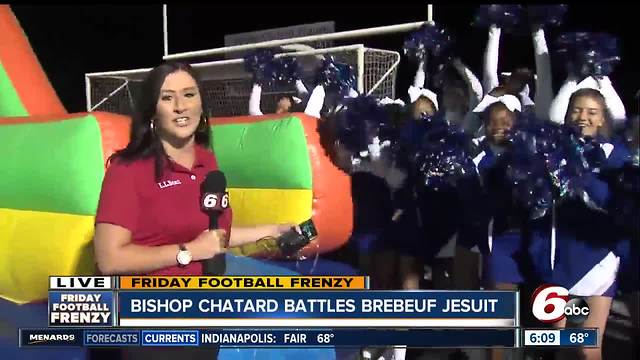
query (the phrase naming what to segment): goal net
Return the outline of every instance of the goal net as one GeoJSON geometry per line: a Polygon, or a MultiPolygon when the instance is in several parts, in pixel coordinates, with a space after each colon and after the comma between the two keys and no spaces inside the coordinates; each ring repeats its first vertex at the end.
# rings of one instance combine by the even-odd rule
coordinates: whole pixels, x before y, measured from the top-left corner
{"type": "MultiPolygon", "coordinates": [[[[357,90],[361,93],[381,98],[388,96],[395,99],[395,84],[398,65],[400,61],[400,54],[395,51],[370,48],[360,44],[328,48],[278,53],[276,57],[293,55],[302,66],[304,82],[310,93],[315,83],[315,75],[324,57],[333,56],[336,61],[346,63],[353,66],[357,79],[357,90]]],[[[248,104],[252,86],[252,74],[245,71],[243,59],[231,59],[191,64],[202,76],[202,95],[206,106],[205,113],[211,117],[248,115],[248,104]]],[[[130,115],[142,80],[150,68],[86,74],[87,111],[102,111],[130,115]]],[[[261,107],[265,113],[273,112],[278,97],[283,94],[296,95],[295,87],[291,86],[275,86],[263,89],[261,107]]]]}

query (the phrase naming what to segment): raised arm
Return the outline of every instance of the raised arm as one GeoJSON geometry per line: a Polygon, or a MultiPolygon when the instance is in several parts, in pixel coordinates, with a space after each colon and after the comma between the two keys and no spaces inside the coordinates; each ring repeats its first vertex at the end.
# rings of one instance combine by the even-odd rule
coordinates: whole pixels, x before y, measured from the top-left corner
{"type": "Polygon", "coordinates": [[[297,81],[296,79],[295,85],[298,95],[303,98],[307,97],[309,93],[308,90],[302,81],[303,80],[298,79],[297,81]]]}
{"type": "Polygon", "coordinates": [[[426,80],[425,67],[425,60],[423,59],[424,60],[420,60],[414,77],[413,86],[419,88],[424,88],[426,80]]]}
{"type": "Polygon", "coordinates": [[[469,110],[472,110],[481,100],[483,96],[483,90],[482,85],[479,80],[471,70],[458,59],[455,59],[453,63],[454,67],[461,76],[467,85],[468,89],[469,99],[469,110]]]}
{"type": "Polygon", "coordinates": [[[536,116],[541,119],[545,119],[548,116],[553,98],[552,79],[550,56],[545,37],[544,30],[541,28],[535,28],[532,33],[532,37],[534,49],[536,70],[536,92],[534,97],[536,106],[535,109],[536,116]]]}
{"type": "Polygon", "coordinates": [[[485,51],[484,58],[483,81],[484,94],[489,93],[494,88],[499,85],[498,70],[499,50],[499,46],[501,33],[501,29],[495,25],[491,25],[489,28],[487,45],[485,51]]]}
{"type": "Polygon", "coordinates": [[[552,101],[550,106],[548,116],[551,121],[557,124],[563,124],[569,104],[569,100],[571,96],[577,89],[577,76],[570,74],[560,89],[555,97],[552,101]]]}
{"type": "Polygon", "coordinates": [[[600,91],[605,99],[606,105],[608,109],[613,121],[620,121],[626,119],[626,112],[625,107],[621,99],[614,88],[611,81],[608,76],[605,76],[601,79],[597,79],[600,91]]]}
{"type": "Polygon", "coordinates": [[[325,91],[323,86],[317,85],[313,90],[310,96],[304,112],[306,114],[317,118],[321,118],[320,113],[324,104],[325,95],[325,91]]]}
{"type": "Polygon", "coordinates": [[[260,85],[256,83],[254,83],[251,93],[249,101],[249,115],[256,116],[263,115],[263,114],[260,108],[261,96],[262,89],[260,85]]]}

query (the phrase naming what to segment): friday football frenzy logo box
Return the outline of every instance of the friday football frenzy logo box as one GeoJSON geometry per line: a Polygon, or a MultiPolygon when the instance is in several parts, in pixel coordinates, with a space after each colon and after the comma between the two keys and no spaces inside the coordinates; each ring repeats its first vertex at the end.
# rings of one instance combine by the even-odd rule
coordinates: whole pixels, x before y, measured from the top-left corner
{"type": "Polygon", "coordinates": [[[587,302],[582,297],[571,297],[568,290],[564,287],[553,285],[542,285],[536,289],[531,298],[531,306],[534,317],[538,320],[545,323],[555,323],[565,319],[570,323],[578,325],[584,323],[590,314],[590,310],[587,302]]]}
{"type": "Polygon", "coordinates": [[[50,281],[50,287],[48,303],[48,310],[49,326],[58,327],[66,326],[73,327],[89,327],[114,326],[114,295],[112,291],[112,279],[108,277],[67,277],[51,276],[50,281]]]}

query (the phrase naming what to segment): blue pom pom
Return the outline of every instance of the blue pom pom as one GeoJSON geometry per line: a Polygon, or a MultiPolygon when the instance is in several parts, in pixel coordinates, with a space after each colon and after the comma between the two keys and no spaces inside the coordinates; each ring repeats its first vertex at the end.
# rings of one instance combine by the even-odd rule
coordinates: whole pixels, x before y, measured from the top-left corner
{"type": "Polygon", "coordinates": [[[378,137],[380,141],[391,140],[388,135],[392,133],[390,130],[391,126],[386,111],[380,106],[375,98],[371,96],[357,96],[359,97],[349,99],[344,103],[346,108],[338,113],[336,124],[336,134],[337,138],[347,149],[356,154],[360,152],[368,149],[368,145],[372,143],[374,138],[378,137]]]}
{"type": "Polygon", "coordinates": [[[548,167],[559,198],[573,198],[582,199],[587,185],[586,181],[590,178],[592,174],[600,172],[600,168],[604,163],[606,157],[600,145],[592,139],[582,139],[580,132],[575,126],[563,125],[561,128],[557,149],[549,156],[548,167]]]}
{"type": "Polygon", "coordinates": [[[423,60],[429,51],[434,57],[442,56],[452,43],[452,37],[445,29],[433,24],[427,23],[409,35],[405,40],[403,47],[404,54],[414,60],[418,61],[423,60]]]}
{"type": "Polygon", "coordinates": [[[473,22],[474,26],[488,27],[494,25],[507,30],[515,28],[522,21],[522,5],[517,5],[494,4],[492,5],[481,5],[477,11],[473,22]]]}
{"type": "Polygon", "coordinates": [[[469,140],[465,133],[459,128],[446,122],[443,111],[431,116],[424,116],[421,121],[423,125],[420,130],[422,138],[418,149],[412,157],[414,166],[422,178],[421,185],[436,190],[454,187],[462,177],[475,176],[475,166],[469,153],[469,140]]]}
{"type": "Polygon", "coordinates": [[[609,34],[603,33],[575,32],[560,35],[556,42],[557,46],[556,52],[567,65],[570,72],[581,75],[583,77],[593,76],[600,77],[610,75],[616,65],[620,60],[617,38],[609,34]]]}
{"type": "Polygon", "coordinates": [[[302,69],[298,62],[295,58],[291,57],[281,57],[276,59],[272,60],[273,72],[275,75],[275,81],[279,84],[294,84],[297,80],[301,78],[302,69]]]}
{"type": "Polygon", "coordinates": [[[633,231],[637,225],[637,221],[640,216],[640,165],[630,161],[624,164],[622,168],[612,170],[608,177],[610,187],[612,194],[610,204],[609,213],[613,215],[616,222],[619,226],[633,231]]]}
{"type": "Polygon", "coordinates": [[[244,62],[245,70],[253,74],[253,81],[263,86],[269,86],[275,81],[276,75],[275,70],[273,66],[274,52],[272,49],[259,49],[248,54],[244,58],[244,62]]]}
{"type": "Polygon", "coordinates": [[[555,5],[527,5],[527,12],[531,23],[540,26],[559,26],[562,22],[565,15],[568,9],[568,5],[562,4],[555,5]]]}
{"type": "Polygon", "coordinates": [[[355,88],[356,84],[356,78],[354,68],[347,64],[336,62],[331,55],[323,60],[322,65],[319,70],[317,76],[317,84],[323,86],[328,91],[336,92],[342,96],[346,96],[351,88],[355,88]]]}
{"type": "Polygon", "coordinates": [[[536,219],[544,216],[551,207],[553,202],[553,189],[546,163],[545,152],[554,151],[550,144],[553,140],[548,138],[553,134],[546,125],[534,118],[530,118],[522,121],[508,134],[509,150],[507,154],[500,157],[500,163],[504,168],[505,182],[511,189],[512,203],[516,204],[528,214],[529,218],[536,219]]]}

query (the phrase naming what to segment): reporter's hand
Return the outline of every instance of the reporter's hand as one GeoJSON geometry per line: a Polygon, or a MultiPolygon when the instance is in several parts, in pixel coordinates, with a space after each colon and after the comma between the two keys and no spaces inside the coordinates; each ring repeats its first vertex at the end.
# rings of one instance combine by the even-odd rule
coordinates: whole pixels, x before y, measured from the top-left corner
{"type": "Polygon", "coordinates": [[[216,255],[225,251],[228,244],[228,238],[225,230],[221,229],[215,230],[206,230],[200,234],[197,238],[185,245],[187,249],[192,253],[193,260],[197,261],[211,258],[216,255]]]}
{"type": "Polygon", "coordinates": [[[291,223],[286,223],[284,224],[279,224],[275,225],[275,232],[274,230],[275,236],[273,237],[278,237],[289,231],[293,229],[300,234],[302,233],[300,228],[297,224],[291,223]]]}

